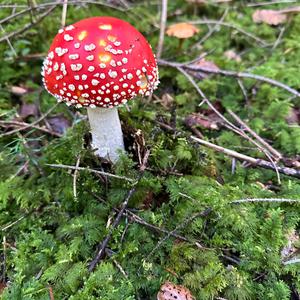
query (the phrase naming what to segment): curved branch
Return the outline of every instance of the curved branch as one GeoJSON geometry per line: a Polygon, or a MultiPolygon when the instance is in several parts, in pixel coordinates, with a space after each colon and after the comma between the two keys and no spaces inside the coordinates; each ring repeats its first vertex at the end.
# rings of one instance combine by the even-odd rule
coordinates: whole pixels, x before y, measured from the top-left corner
{"type": "Polygon", "coordinates": [[[168,66],[177,68],[181,68],[192,71],[197,72],[201,72],[205,73],[218,75],[227,76],[238,78],[248,78],[267,83],[274,86],[279,87],[285,90],[298,97],[300,97],[300,92],[279,81],[263,76],[250,73],[227,70],[218,69],[218,70],[210,68],[203,67],[195,65],[188,65],[184,63],[177,63],[159,59],[157,64],[164,66],[168,66]]]}

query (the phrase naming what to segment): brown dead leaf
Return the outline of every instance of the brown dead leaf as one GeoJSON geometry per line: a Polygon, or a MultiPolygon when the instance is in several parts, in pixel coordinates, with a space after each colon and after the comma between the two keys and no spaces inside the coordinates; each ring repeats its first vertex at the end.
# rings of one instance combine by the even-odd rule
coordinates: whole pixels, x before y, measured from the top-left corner
{"type": "Polygon", "coordinates": [[[235,60],[237,62],[241,62],[241,56],[237,54],[234,50],[226,50],[228,51],[224,52],[224,56],[230,60],[235,60]]]}
{"type": "Polygon", "coordinates": [[[35,104],[22,103],[22,104],[19,110],[19,115],[22,120],[26,120],[28,117],[32,116],[37,117],[39,113],[39,110],[37,105],[35,104]]]}
{"type": "MultiPolygon", "coordinates": [[[[201,58],[196,64],[196,66],[201,67],[205,69],[210,69],[214,71],[216,71],[220,70],[219,68],[214,62],[206,60],[205,58],[201,58]]],[[[196,78],[200,79],[204,79],[209,77],[211,75],[205,72],[197,71],[199,72],[193,72],[193,74],[196,78]]]]}
{"type": "Polygon", "coordinates": [[[160,290],[157,295],[157,300],[195,300],[191,293],[188,289],[181,285],[176,285],[172,283],[167,281],[160,288],[160,290]]]}
{"type": "Polygon", "coordinates": [[[169,26],[169,27],[166,32],[167,35],[176,37],[180,39],[184,39],[189,38],[193,36],[200,31],[199,30],[199,29],[193,25],[188,23],[179,23],[169,26]]]}
{"type": "Polygon", "coordinates": [[[66,130],[71,126],[70,121],[61,114],[61,115],[52,116],[47,118],[47,120],[54,132],[62,134],[65,133],[66,130]]]}
{"type": "Polygon", "coordinates": [[[211,118],[209,118],[199,113],[195,113],[188,115],[185,119],[185,124],[189,127],[200,126],[204,128],[213,130],[217,130],[219,129],[218,122],[215,120],[211,118]]]}
{"type": "Polygon", "coordinates": [[[257,10],[253,13],[252,18],[255,23],[265,23],[271,25],[276,25],[274,26],[284,23],[287,19],[287,15],[281,12],[282,11],[270,10],[257,10]]]}
{"type": "Polygon", "coordinates": [[[209,69],[216,71],[220,70],[219,68],[214,62],[206,60],[207,59],[203,58],[197,62],[197,66],[209,69]]]}

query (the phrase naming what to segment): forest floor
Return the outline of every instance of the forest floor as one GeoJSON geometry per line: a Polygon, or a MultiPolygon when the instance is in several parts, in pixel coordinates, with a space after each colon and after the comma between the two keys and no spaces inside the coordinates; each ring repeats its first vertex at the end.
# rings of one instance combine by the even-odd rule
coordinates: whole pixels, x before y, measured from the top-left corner
{"type": "MultiPolygon", "coordinates": [[[[0,227],[1,234],[0,298],[15,300],[103,299],[107,300],[156,299],[161,286],[168,281],[188,289],[195,299],[256,299],[271,300],[300,299],[300,91],[300,8],[295,1],[224,1],[219,0],[121,1],[64,1],[51,2],[28,0],[2,0],[0,6],[0,227]],[[77,109],[60,103],[43,88],[41,68],[52,40],[63,23],[70,24],[91,16],[113,16],[128,21],[146,37],[157,56],[160,84],[151,97],[138,97],[119,110],[127,153],[115,164],[104,162],[95,156],[90,146],[89,128],[85,108],[77,109]]],[[[158,299],[176,299],[168,296],[161,293],[158,299]]]]}

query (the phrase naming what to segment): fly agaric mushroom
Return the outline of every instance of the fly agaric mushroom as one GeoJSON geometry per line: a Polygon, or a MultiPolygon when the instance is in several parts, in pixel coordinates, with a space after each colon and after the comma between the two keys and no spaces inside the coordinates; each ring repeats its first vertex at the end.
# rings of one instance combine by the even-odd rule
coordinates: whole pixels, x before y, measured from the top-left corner
{"type": "Polygon", "coordinates": [[[91,128],[92,138],[92,146],[97,149],[95,153],[101,157],[109,159],[114,162],[118,159],[118,149],[124,150],[123,137],[117,107],[140,94],[147,96],[158,86],[158,72],[156,60],[150,46],[142,34],[127,22],[113,17],[95,17],[82,20],[59,30],[53,41],[43,66],[42,74],[45,87],[49,93],[56,97],[59,102],[65,102],[68,106],[72,105],[78,108],[86,107],[91,128]]]}

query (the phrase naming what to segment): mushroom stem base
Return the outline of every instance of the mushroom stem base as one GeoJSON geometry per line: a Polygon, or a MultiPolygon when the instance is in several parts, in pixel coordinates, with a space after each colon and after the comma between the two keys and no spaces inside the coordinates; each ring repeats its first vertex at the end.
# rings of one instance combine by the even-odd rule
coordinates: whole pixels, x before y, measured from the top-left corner
{"type": "Polygon", "coordinates": [[[100,108],[87,108],[88,116],[90,124],[92,137],[92,147],[96,149],[95,154],[98,156],[111,160],[113,162],[117,162],[119,155],[119,150],[125,151],[124,147],[123,136],[119,117],[117,108],[100,108]]]}

